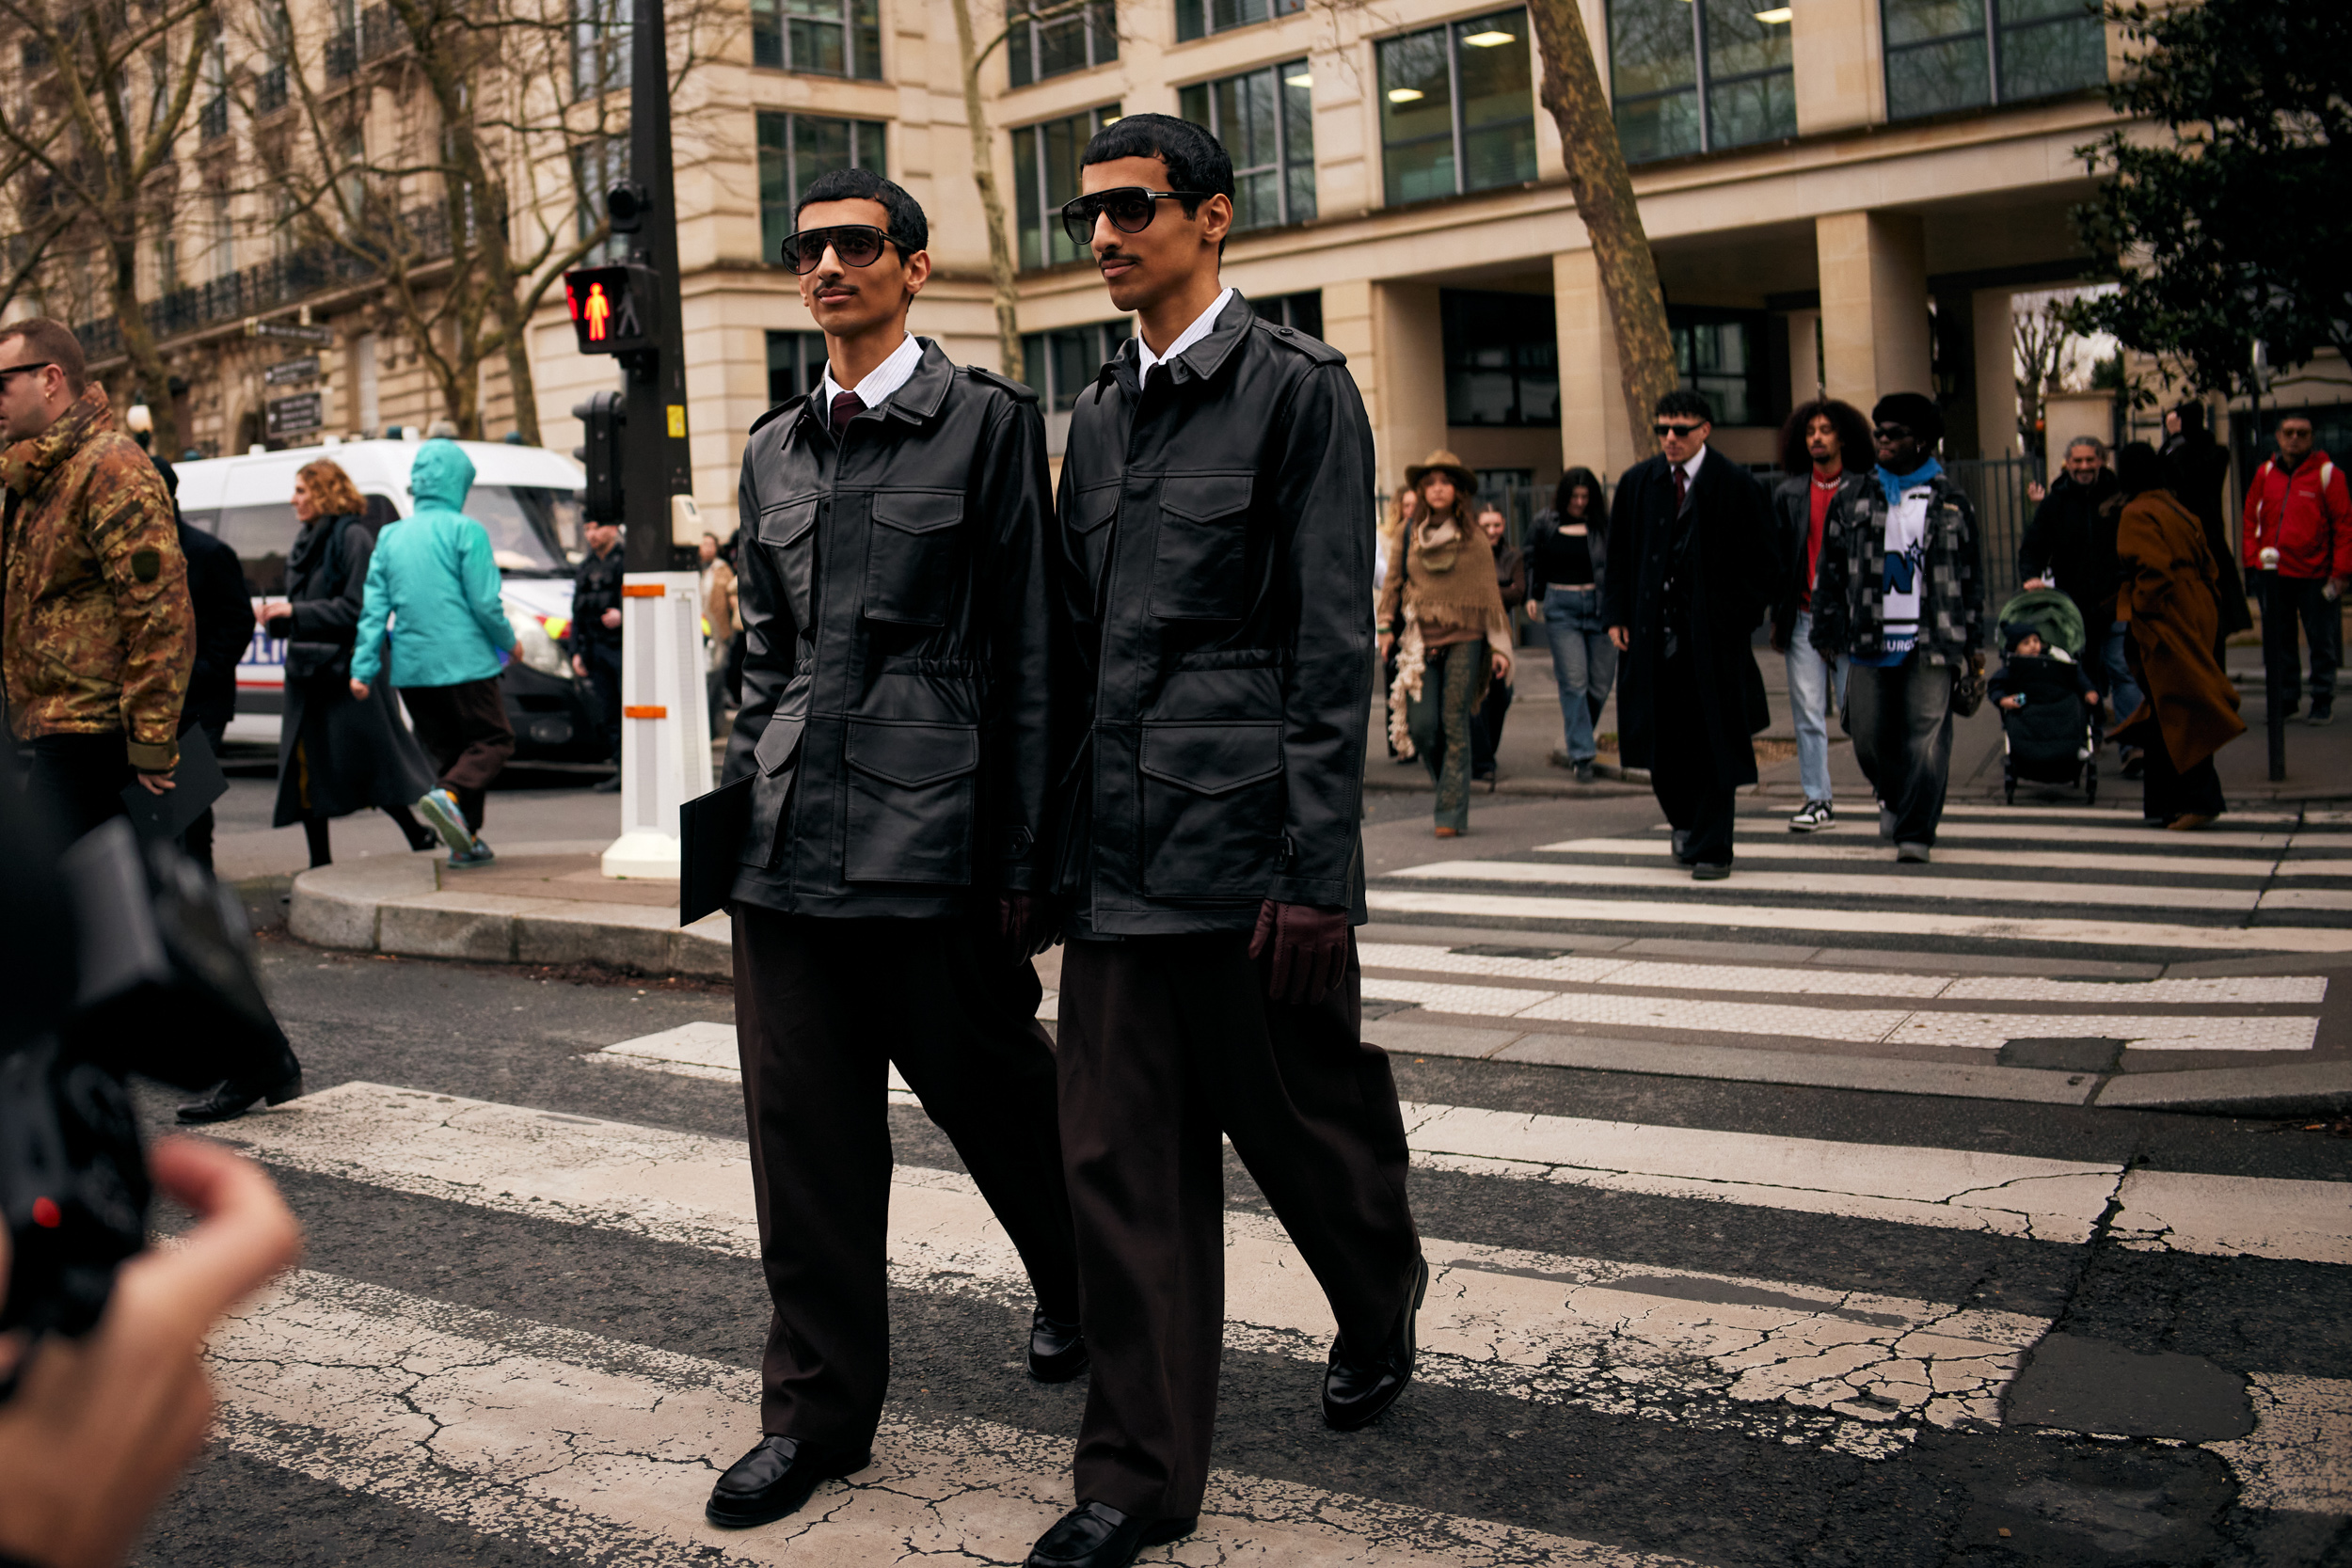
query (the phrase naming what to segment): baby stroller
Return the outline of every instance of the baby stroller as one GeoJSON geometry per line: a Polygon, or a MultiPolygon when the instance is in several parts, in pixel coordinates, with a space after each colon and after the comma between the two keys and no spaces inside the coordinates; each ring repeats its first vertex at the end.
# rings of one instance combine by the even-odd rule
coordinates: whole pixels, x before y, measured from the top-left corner
{"type": "Polygon", "coordinates": [[[2087,804],[2096,802],[2098,786],[2096,754],[2103,738],[2099,707],[2082,702],[2072,689],[2087,645],[2083,621],[2073,600],[2055,588],[2022,592],[2001,609],[1997,629],[2005,655],[2029,631],[2041,637],[2045,652],[2039,657],[2006,657],[2002,672],[2042,682],[2054,692],[2064,691],[2065,700],[2026,701],[2021,707],[1999,709],[2004,735],[2003,780],[2005,803],[2013,804],[2019,780],[2080,787],[2087,804]]]}

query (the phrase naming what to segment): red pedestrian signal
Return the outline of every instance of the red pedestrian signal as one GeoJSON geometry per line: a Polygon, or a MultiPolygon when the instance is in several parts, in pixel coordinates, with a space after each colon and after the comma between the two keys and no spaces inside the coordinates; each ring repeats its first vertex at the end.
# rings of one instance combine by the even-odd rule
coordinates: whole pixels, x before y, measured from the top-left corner
{"type": "Polygon", "coordinates": [[[564,276],[566,299],[580,353],[622,354],[655,347],[646,321],[656,298],[656,280],[651,269],[632,262],[575,269],[564,276]]]}

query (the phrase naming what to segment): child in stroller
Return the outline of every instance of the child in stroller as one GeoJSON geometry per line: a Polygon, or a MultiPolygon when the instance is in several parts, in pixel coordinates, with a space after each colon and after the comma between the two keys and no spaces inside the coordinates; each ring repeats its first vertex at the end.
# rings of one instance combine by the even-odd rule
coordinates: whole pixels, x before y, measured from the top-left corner
{"type": "Polygon", "coordinates": [[[2078,661],[2082,644],[2080,618],[2072,602],[2055,591],[2038,590],[2019,595],[2004,608],[1998,622],[2005,661],[1987,684],[1987,692],[1998,705],[2005,738],[2004,800],[2013,804],[2018,779],[2080,786],[2088,801],[2095,802],[2097,791],[2095,754],[2100,743],[2098,692],[2078,661]]]}

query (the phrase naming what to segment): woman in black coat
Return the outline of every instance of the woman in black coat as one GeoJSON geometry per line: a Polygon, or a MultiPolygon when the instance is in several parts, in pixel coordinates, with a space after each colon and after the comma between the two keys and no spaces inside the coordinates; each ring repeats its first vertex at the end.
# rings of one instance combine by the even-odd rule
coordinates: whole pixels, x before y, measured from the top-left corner
{"type": "Polygon", "coordinates": [[[328,819],[371,807],[380,808],[398,824],[413,849],[423,850],[440,842],[412,816],[410,805],[436,784],[432,768],[394,708],[391,684],[380,681],[362,701],[349,691],[351,657],[374,538],[364,522],[365,503],[348,475],[334,462],[323,459],[305,466],[297,476],[292,505],[301,528],[287,560],[287,601],[266,606],[262,615],[270,636],[286,641],[278,799],[272,825],[304,824],[312,868],[331,863],[328,819]]]}
{"type": "Polygon", "coordinates": [[[2238,565],[2238,552],[2230,542],[2223,498],[2230,467],[2230,456],[2207,430],[2205,406],[2193,399],[2166,413],[2167,436],[2160,453],[2166,470],[2167,487],[2199,520],[2220,577],[2215,590],[2220,614],[2216,657],[2221,660],[2229,635],[2252,628],[2253,620],[2238,565]]]}

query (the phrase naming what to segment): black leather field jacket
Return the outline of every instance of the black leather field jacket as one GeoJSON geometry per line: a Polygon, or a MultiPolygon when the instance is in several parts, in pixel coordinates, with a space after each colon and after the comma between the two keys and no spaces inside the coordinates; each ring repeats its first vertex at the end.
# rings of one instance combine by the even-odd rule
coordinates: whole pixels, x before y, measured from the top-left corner
{"type": "Polygon", "coordinates": [[[1057,592],[1074,646],[1057,664],[1056,775],[1060,852],[1057,886],[1074,902],[1072,934],[1111,936],[1248,929],[1263,899],[1349,910],[1361,923],[1360,793],[1372,673],[1375,474],[1369,421],[1343,356],[1312,338],[1259,320],[1237,293],[1208,335],[1138,385],[1135,346],[1124,347],[1076,402],[1060,483],[1057,592]]]}
{"type": "Polygon", "coordinates": [[[779,406],[752,428],[739,489],[739,612],[745,641],[743,700],[725,759],[723,780],[755,777],[735,898],[774,910],[830,916],[935,918],[962,911],[970,894],[1040,887],[1050,713],[1045,546],[1049,491],[1042,425],[1034,393],[988,372],[955,366],[926,339],[918,371],[892,398],[852,419],[837,445],[816,394],[779,406]]]}

